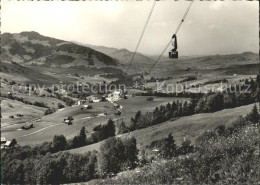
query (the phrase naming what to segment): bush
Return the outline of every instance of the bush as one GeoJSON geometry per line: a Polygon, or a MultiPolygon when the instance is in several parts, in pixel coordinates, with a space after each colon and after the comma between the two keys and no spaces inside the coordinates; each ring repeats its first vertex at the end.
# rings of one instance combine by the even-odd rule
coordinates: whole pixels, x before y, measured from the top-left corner
{"type": "Polygon", "coordinates": [[[123,121],[119,124],[118,133],[118,134],[122,134],[126,133],[130,131],[128,127],[127,127],[123,121]]]}
{"type": "Polygon", "coordinates": [[[72,139],[71,146],[69,147],[70,149],[75,148],[81,147],[86,145],[87,144],[86,139],[85,127],[82,127],[81,131],[80,129],[80,134],[76,136],[72,139]]]}
{"type": "Polygon", "coordinates": [[[174,140],[172,135],[170,134],[169,133],[168,137],[160,140],[153,141],[149,147],[151,148],[155,148],[159,150],[160,154],[161,157],[166,158],[171,158],[176,155],[176,151],[177,147],[175,143],[175,140],[174,140]]]}
{"type": "Polygon", "coordinates": [[[36,101],[32,104],[35,106],[42,107],[47,107],[47,104],[46,106],[44,102],[40,102],[36,101]]]}
{"type": "Polygon", "coordinates": [[[136,165],[138,151],[136,147],[136,142],[135,138],[126,139],[122,140],[123,139],[113,137],[105,141],[100,147],[100,152],[98,156],[98,170],[101,177],[106,177],[113,173],[113,174],[117,173],[122,170],[131,169],[135,167],[136,165]]]}
{"type": "Polygon", "coordinates": [[[10,85],[15,85],[17,83],[14,81],[9,82],[10,85]]]}
{"type": "Polygon", "coordinates": [[[59,151],[63,151],[65,150],[67,146],[67,142],[66,138],[62,135],[58,136],[56,134],[53,138],[52,145],[52,152],[54,153],[59,151]]]}
{"type": "Polygon", "coordinates": [[[90,142],[92,142],[93,143],[101,141],[110,137],[116,136],[115,135],[115,126],[113,120],[109,119],[107,123],[108,124],[103,125],[99,125],[94,128],[93,131],[95,131],[92,135],[91,133],[90,142]]]}
{"type": "Polygon", "coordinates": [[[55,108],[49,108],[45,111],[45,115],[48,115],[54,113],[56,111],[55,108]]]}
{"type": "Polygon", "coordinates": [[[65,107],[62,103],[58,103],[58,109],[61,109],[65,107]]]}

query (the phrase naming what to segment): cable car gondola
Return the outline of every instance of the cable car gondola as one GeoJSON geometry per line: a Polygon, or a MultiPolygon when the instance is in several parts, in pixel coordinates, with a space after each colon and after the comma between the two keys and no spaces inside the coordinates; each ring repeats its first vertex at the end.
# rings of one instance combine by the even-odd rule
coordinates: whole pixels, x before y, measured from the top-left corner
{"type": "Polygon", "coordinates": [[[169,52],[169,58],[174,58],[172,59],[177,58],[178,58],[177,43],[177,37],[175,33],[172,37],[173,41],[172,44],[174,48],[169,52]]]}

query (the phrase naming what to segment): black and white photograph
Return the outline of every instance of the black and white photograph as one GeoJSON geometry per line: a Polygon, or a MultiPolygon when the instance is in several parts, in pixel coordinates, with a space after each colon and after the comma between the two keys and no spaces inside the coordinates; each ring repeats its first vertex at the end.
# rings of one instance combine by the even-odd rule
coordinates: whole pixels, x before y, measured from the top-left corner
{"type": "Polygon", "coordinates": [[[198,0],[88,0],[81,1],[42,0],[2,0],[0,9],[1,13],[1,84],[0,88],[1,148],[1,184],[85,184],[94,185],[123,184],[186,184],[260,184],[260,74],[259,51],[259,1],[235,0],[204,1],[198,0]]]}

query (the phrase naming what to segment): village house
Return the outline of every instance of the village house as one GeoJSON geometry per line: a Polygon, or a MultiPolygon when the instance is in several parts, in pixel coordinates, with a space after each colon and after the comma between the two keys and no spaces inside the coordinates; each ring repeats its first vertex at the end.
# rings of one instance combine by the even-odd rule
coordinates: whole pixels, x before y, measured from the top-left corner
{"type": "Polygon", "coordinates": [[[80,109],[83,110],[92,109],[93,108],[92,105],[82,105],[84,106],[80,109]]]}
{"type": "Polygon", "coordinates": [[[66,124],[71,125],[73,120],[74,120],[73,117],[70,116],[66,118],[62,121],[66,124]]]}
{"type": "MultiPolygon", "coordinates": [[[[1,148],[9,148],[14,147],[17,143],[15,139],[11,140],[13,141],[6,141],[4,145],[2,146],[1,144],[1,148]]],[[[1,137],[1,139],[2,139],[2,138],[1,137]]]]}
{"type": "Polygon", "coordinates": [[[86,97],[86,101],[87,100],[91,103],[96,103],[101,101],[101,99],[97,97],[93,96],[89,97],[86,97]]]}
{"type": "Polygon", "coordinates": [[[5,137],[1,137],[1,144],[5,144],[6,142],[7,141],[5,137]]]}
{"type": "Polygon", "coordinates": [[[99,99],[93,99],[93,103],[96,103],[102,101],[99,99]]]}
{"type": "Polygon", "coordinates": [[[70,125],[72,124],[72,121],[67,119],[63,121],[65,122],[63,123],[70,125]]]}
{"type": "Polygon", "coordinates": [[[109,96],[106,98],[109,102],[111,102],[117,101],[124,97],[124,92],[121,90],[116,90],[111,93],[107,95],[109,96]]]}

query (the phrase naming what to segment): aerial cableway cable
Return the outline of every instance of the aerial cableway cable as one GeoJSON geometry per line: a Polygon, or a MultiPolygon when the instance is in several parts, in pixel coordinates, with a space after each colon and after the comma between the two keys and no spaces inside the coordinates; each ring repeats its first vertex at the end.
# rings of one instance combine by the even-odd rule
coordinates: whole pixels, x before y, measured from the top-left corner
{"type": "Polygon", "coordinates": [[[126,73],[127,73],[132,63],[137,51],[140,44],[145,31],[147,26],[150,19],[156,3],[156,2],[155,0],[151,9],[148,17],[144,26],[140,37],[134,52],[134,54],[133,54],[131,59],[127,67],[126,73]]]}
{"type": "MultiPolygon", "coordinates": [[[[150,72],[150,74],[155,66],[156,66],[160,59],[167,49],[172,42],[173,40],[173,39],[172,37],[166,46],[163,50],[162,52],[156,60],[152,66],[150,72]]],[[[183,17],[176,30],[174,34],[175,35],[177,35],[178,32],[188,13],[191,7],[193,2],[195,1],[193,0],[192,0],[189,5],[183,17]]]]}

